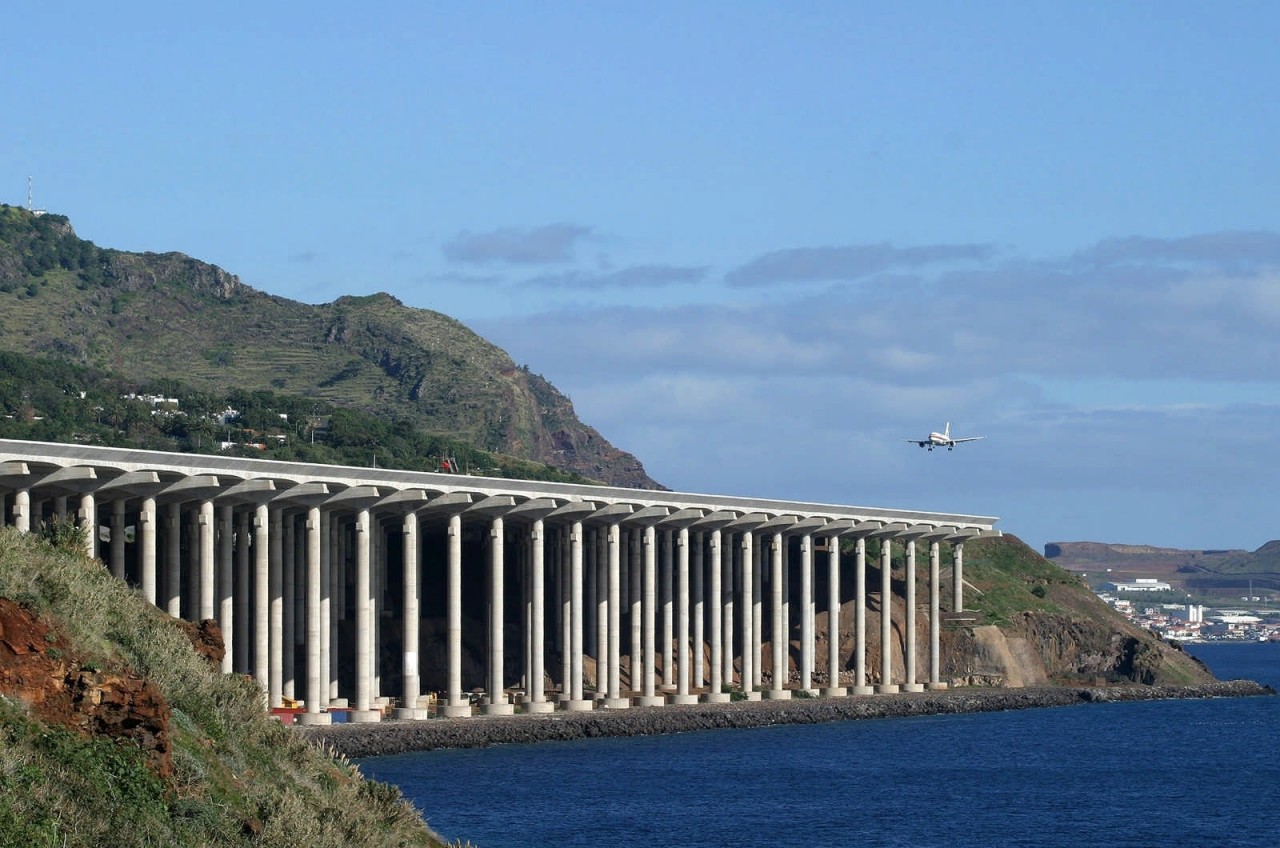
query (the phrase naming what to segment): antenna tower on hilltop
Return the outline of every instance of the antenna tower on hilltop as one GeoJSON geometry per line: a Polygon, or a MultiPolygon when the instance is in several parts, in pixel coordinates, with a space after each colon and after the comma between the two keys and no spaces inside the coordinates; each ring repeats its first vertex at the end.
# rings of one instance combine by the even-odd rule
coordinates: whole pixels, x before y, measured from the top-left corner
{"type": "Polygon", "coordinates": [[[28,187],[27,208],[30,213],[37,217],[41,216],[45,214],[45,210],[35,210],[33,203],[33,191],[32,186],[33,180],[32,176],[28,176],[28,187]]]}

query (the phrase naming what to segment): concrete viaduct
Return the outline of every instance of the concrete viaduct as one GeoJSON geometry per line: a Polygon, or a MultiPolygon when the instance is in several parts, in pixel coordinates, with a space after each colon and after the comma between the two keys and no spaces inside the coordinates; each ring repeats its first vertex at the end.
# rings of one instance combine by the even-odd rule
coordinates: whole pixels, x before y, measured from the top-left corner
{"type": "Polygon", "coordinates": [[[963,541],[997,533],[992,517],[823,504],[8,440],[0,440],[0,487],[6,523],[26,532],[55,517],[72,518],[88,529],[86,551],[171,616],[219,621],[227,648],[222,670],[253,676],[271,707],[293,698],[305,702],[302,723],[328,723],[328,708],[353,705],[352,721],[378,721],[391,700],[382,691],[399,691],[397,718],[426,718],[421,668],[444,669],[436,682],[444,716],[471,715],[471,698],[463,677],[482,684],[482,713],[510,714],[517,699],[529,713],[729,700],[726,688],[740,688],[750,697],[790,698],[792,634],[798,643],[798,689],[826,697],[946,687],[940,679],[940,542],[951,542],[952,610],[963,610],[963,541]],[[877,686],[867,685],[867,594],[865,540],[880,539],[880,645],[891,645],[891,550],[901,544],[905,562],[901,663],[894,667],[892,650],[882,650],[877,686]],[[818,608],[827,611],[828,632],[839,633],[842,539],[852,539],[855,559],[853,687],[841,687],[840,639],[828,639],[827,658],[816,657],[818,608]],[[928,547],[928,669],[916,669],[916,544],[928,547]],[[487,658],[481,669],[464,650],[487,658]]]}

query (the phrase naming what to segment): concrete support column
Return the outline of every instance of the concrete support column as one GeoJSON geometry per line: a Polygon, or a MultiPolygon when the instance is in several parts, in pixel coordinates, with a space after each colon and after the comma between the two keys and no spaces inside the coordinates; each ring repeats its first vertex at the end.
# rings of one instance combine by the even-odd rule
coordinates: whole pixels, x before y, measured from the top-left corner
{"type": "Polygon", "coordinates": [[[301,718],[303,724],[330,724],[331,716],[326,712],[322,714],[322,684],[326,682],[327,670],[321,668],[321,598],[323,594],[321,579],[321,557],[322,541],[321,512],[319,506],[310,506],[306,518],[305,607],[306,612],[305,627],[306,670],[305,685],[305,700],[306,712],[301,718]]]}
{"type": "Polygon", "coordinates": [[[766,696],[771,699],[787,699],[791,697],[790,691],[786,689],[789,641],[786,637],[783,609],[784,603],[784,538],[782,532],[774,532],[770,542],[771,637],[772,681],[766,696]]]}
{"type": "Polygon", "coordinates": [[[756,558],[753,553],[753,535],[750,531],[741,533],[742,610],[741,619],[742,665],[741,676],[741,686],[748,700],[759,700],[759,694],[756,690],[754,664],[757,655],[754,650],[755,638],[753,631],[754,617],[752,613],[754,606],[753,589],[756,558]]]}
{"type": "Polygon", "coordinates": [[[126,578],[125,565],[125,527],[127,500],[121,496],[112,502],[110,526],[110,569],[113,576],[117,579],[122,581],[126,578]]]}
{"type": "Polygon", "coordinates": [[[143,595],[148,602],[155,605],[157,601],[157,521],[155,497],[143,497],[140,506],[138,520],[139,573],[143,595]]]}
{"type": "Polygon", "coordinates": [[[561,528],[558,534],[559,540],[559,558],[558,569],[560,600],[560,632],[561,672],[561,691],[559,700],[567,703],[572,700],[571,682],[572,678],[572,610],[571,545],[565,529],[561,528]]]}
{"type": "Polygon", "coordinates": [[[270,680],[268,671],[270,662],[270,629],[271,625],[270,610],[272,596],[268,532],[269,520],[269,507],[265,504],[258,504],[253,519],[254,542],[253,589],[254,646],[252,664],[255,681],[265,694],[270,692],[270,680]]]}
{"type": "Polygon", "coordinates": [[[673,549],[674,541],[672,531],[664,529],[661,533],[661,542],[659,564],[659,570],[662,616],[661,625],[662,659],[662,689],[669,691],[675,687],[673,649],[674,633],[673,606],[674,584],[674,562],[673,549]]]}
{"type": "Polygon", "coordinates": [[[764,683],[764,544],[756,544],[751,551],[751,603],[744,603],[744,616],[747,609],[751,611],[751,689],[761,689],[764,683]]]}
{"type": "Polygon", "coordinates": [[[186,584],[183,608],[185,618],[190,621],[200,621],[201,531],[200,527],[201,515],[200,507],[198,503],[194,509],[188,510],[189,516],[187,537],[188,549],[184,572],[186,584]]]}
{"type": "Polygon", "coordinates": [[[953,565],[953,611],[958,612],[964,610],[963,577],[963,542],[955,542],[952,547],[953,565]]]}
{"type": "Polygon", "coordinates": [[[886,537],[881,540],[881,612],[880,620],[881,682],[876,691],[882,693],[895,693],[899,691],[898,685],[892,682],[892,603],[891,580],[891,559],[892,543],[890,538],[886,537]]]}
{"type": "Polygon", "coordinates": [[[597,620],[599,597],[597,586],[597,556],[596,535],[594,530],[583,528],[583,558],[584,606],[583,610],[584,632],[583,654],[597,659],[596,683],[599,690],[599,679],[603,665],[598,661],[599,655],[597,620]]]}
{"type": "Polygon", "coordinates": [[[546,627],[545,604],[545,531],[543,519],[536,519],[533,523],[530,534],[530,584],[531,606],[530,614],[531,624],[530,662],[529,701],[526,707],[530,713],[552,712],[554,705],[545,699],[545,637],[546,627]]]}
{"type": "Polygon", "coordinates": [[[828,538],[828,685],[821,693],[827,697],[843,697],[848,691],[840,683],[841,664],[840,659],[840,607],[840,538],[834,535],[828,538]]]}
{"type": "Polygon", "coordinates": [[[249,672],[250,631],[251,619],[249,606],[251,590],[250,577],[250,554],[251,538],[250,527],[252,515],[249,510],[243,510],[240,514],[235,536],[236,559],[233,586],[233,601],[234,643],[233,671],[242,674],[249,672]]]}
{"type": "Polygon", "coordinates": [[[904,682],[901,690],[912,692],[923,691],[924,686],[917,681],[916,668],[916,545],[914,540],[908,540],[905,545],[905,568],[904,665],[904,682]]]}
{"type": "Polygon", "coordinates": [[[595,574],[595,614],[596,672],[596,698],[603,699],[608,697],[609,633],[609,592],[608,579],[609,557],[609,541],[607,529],[600,529],[595,532],[595,565],[593,570],[595,574]]]}
{"type": "Polygon", "coordinates": [[[232,505],[221,505],[218,509],[216,583],[217,595],[217,620],[222,631],[225,649],[221,665],[223,674],[232,673],[234,666],[234,594],[233,577],[234,514],[232,505]]]}
{"type": "Polygon", "coordinates": [[[672,701],[677,704],[697,703],[698,698],[690,693],[690,555],[690,535],[687,527],[681,527],[676,533],[677,601],[675,612],[677,625],[678,656],[675,664],[678,672],[676,693],[672,701]]]}
{"type": "Polygon", "coordinates": [[[289,699],[297,699],[295,680],[296,643],[295,621],[297,606],[295,592],[297,562],[298,558],[295,519],[292,514],[284,514],[282,528],[283,536],[283,560],[281,568],[282,584],[282,697],[289,699]]]}
{"type": "Polygon", "coordinates": [[[570,533],[570,562],[571,676],[569,697],[565,704],[567,710],[581,711],[592,709],[592,703],[583,699],[584,617],[584,541],[583,537],[584,529],[581,521],[573,521],[570,533]]]}
{"type": "Polygon", "coordinates": [[[940,681],[940,548],[939,541],[930,541],[930,566],[929,579],[930,611],[929,615],[930,641],[929,678],[926,688],[933,690],[947,689],[947,684],[940,681]]]}
{"type": "Polygon", "coordinates": [[[706,617],[704,601],[704,553],[705,543],[703,533],[698,531],[692,537],[690,585],[692,610],[691,633],[693,657],[692,662],[692,679],[691,686],[695,689],[702,689],[706,680],[704,664],[705,624],[706,617]]]}
{"type": "Polygon", "coordinates": [[[182,569],[181,546],[181,504],[176,501],[167,505],[166,532],[166,557],[165,606],[167,613],[174,618],[181,618],[181,577],[182,569]]]}
{"type": "Polygon", "coordinates": [[[605,706],[611,708],[624,708],[630,706],[630,701],[621,697],[620,678],[621,640],[621,529],[619,523],[613,523],[608,526],[607,537],[607,695],[605,706]]]}
{"type": "Polygon", "coordinates": [[[373,526],[369,509],[363,508],[357,511],[355,531],[356,561],[355,599],[356,613],[356,649],[355,653],[356,679],[356,706],[352,716],[353,721],[364,722],[379,722],[382,717],[381,711],[373,709],[373,639],[371,565],[373,538],[373,526]]]}
{"type": "Polygon", "coordinates": [[[724,595],[723,538],[721,529],[714,529],[710,535],[708,545],[708,576],[707,597],[709,605],[710,659],[709,690],[705,700],[715,703],[729,701],[729,694],[723,691],[725,679],[724,672],[724,656],[723,611],[725,600],[724,595]]]}
{"type": "MultiPolygon", "coordinates": [[[[737,548],[733,542],[733,532],[720,536],[723,547],[721,565],[721,638],[723,643],[721,659],[723,666],[721,670],[724,686],[733,689],[733,612],[733,588],[735,588],[733,562],[737,554],[737,548]]],[[[750,688],[740,684],[739,688],[745,690],[750,688]]]]}
{"type": "Polygon", "coordinates": [[[504,687],[504,665],[505,661],[504,646],[504,570],[505,554],[504,537],[505,531],[503,517],[497,516],[492,519],[489,537],[489,551],[490,555],[489,574],[490,579],[489,620],[488,704],[483,711],[488,715],[505,715],[514,713],[513,706],[508,702],[504,687]]]}
{"type": "Polygon", "coordinates": [[[642,533],[634,529],[628,532],[630,565],[628,570],[629,584],[629,613],[628,618],[630,626],[630,689],[634,692],[639,692],[641,688],[641,670],[643,666],[643,631],[642,620],[643,574],[641,564],[642,545],[641,540],[642,533]]]}
{"type": "Polygon", "coordinates": [[[268,697],[270,707],[281,707],[283,695],[283,675],[284,633],[283,620],[284,598],[283,591],[284,553],[283,514],[279,508],[274,508],[270,510],[269,553],[269,626],[268,697]]]}
{"type": "Polygon", "coordinates": [[[214,505],[212,500],[203,500],[200,504],[198,517],[199,549],[199,601],[198,620],[215,619],[215,528],[214,505]]]}
{"type": "Polygon", "coordinates": [[[30,494],[28,489],[18,489],[14,494],[14,501],[12,509],[13,525],[18,531],[26,533],[31,532],[32,528],[30,494]]]}
{"type": "Polygon", "coordinates": [[[866,562],[865,539],[860,537],[856,540],[855,555],[855,683],[851,694],[858,695],[870,694],[874,691],[867,685],[866,668],[866,562]]]}
{"type": "Polygon", "coordinates": [[[665,700],[655,694],[656,675],[656,603],[657,535],[654,527],[648,525],[644,530],[642,545],[643,549],[642,584],[643,630],[643,660],[641,673],[643,693],[636,702],[641,706],[653,706],[663,704],[665,700]]]}
{"type": "Polygon", "coordinates": [[[331,511],[321,511],[321,584],[323,593],[321,599],[321,650],[320,665],[322,673],[322,699],[330,705],[337,696],[337,680],[335,656],[336,632],[334,617],[334,561],[337,555],[336,533],[331,511]]]}
{"type": "Polygon", "coordinates": [[[446,616],[447,646],[447,700],[444,710],[445,717],[456,717],[470,715],[471,711],[469,704],[463,697],[461,682],[462,614],[462,529],[461,514],[454,513],[449,516],[447,535],[447,571],[446,582],[447,604],[446,616]]]}
{"type": "Polygon", "coordinates": [[[814,694],[812,683],[814,661],[815,629],[813,602],[813,580],[812,535],[804,534],[801,539],[801,579],[800,598],[801,612],[800,635],[801,648],[800,667],[800,689],[807,694],[814,694]]]}
{"type": "Polygon", "coordinates": [[[85,553],[90,558],[94,558],[97,552],[98,530],[97,512],[94,494],[90,492],[82,493],[79,500],[78,518],[79,526],[85,530],[85,553]]]}
{"type": "Polygon", "coordinates": [[[420,626],[421,621],[419,575],[419,523],[417,513],[410,511],[404,517],[402,527],[402,610],[403,614],[402,685],[402,706],[395,712],[396,718],[411,719],[428,718],[426,711],[418,709],[418,699],[421,693],[419,664],[420,626]]]}

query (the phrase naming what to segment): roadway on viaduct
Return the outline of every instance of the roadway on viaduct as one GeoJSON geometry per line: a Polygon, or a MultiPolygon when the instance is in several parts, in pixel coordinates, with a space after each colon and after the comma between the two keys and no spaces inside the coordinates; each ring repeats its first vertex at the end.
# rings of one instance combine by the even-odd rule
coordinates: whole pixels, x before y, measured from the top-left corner
{"type": "Polygon", "coordinates": [[[953,611],[963,610],[963,542],[977,536],[998,535],[993,517],[340,466],[0,439],[0,485],[5,523],[27,532],[60,517],[87,527],[85,551],[174,617],[218,620],[228,647],[222,670],[253,676],[273,708],[288,699],[304,701],[303,723],[327,723],[343,707],[354,721],[377,721],[392,709],[398,718],[426,718],[429,688],[438,692],[441,715],[471,715],[472,687],[482,693],[481,712],[576,710],[728,700],[731,687],[754,697],[787,698],[797,689],[825,697],[946,687],[940,679],[940,543],[949,541],[953,611]],[[896,543],[905,563],[899,664],[883,649],[877,685],[868,686],[866,614],[869,595],[880,604],[880,646],[892,644],[891,555],[896,543]],[[815,657],[817,611],[826,611],[828,632],[840,633],[842,540],[854,559],[853,687],[841,687],[840,639],[829,639],[826,658],[815,657]],[[916,645],[916,544],[928,547],[928,646],[916,645]],[[880,586],[866,585],[866,540],[880,539],[880,586]]]}

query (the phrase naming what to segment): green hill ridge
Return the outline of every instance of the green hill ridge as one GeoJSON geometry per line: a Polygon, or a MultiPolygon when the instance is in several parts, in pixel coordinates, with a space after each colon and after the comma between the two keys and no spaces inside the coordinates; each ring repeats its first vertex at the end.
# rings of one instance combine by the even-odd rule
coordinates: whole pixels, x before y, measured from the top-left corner
{"type": "Polygon", "coordinates": [[[205,393],[268,391],[370,415],[431,437],[445,437],[483,451],[539,463],[591,480],[635,488],[660,488],[634,456],[618,449],[578,419],[569,400],[552,385],[455,320],[438,312],[408,307],[387,294],[343,298],[314,306],[259,292],[221,268],[178,253],[136,253],[100,248],[76,235],[67,217],[0,205],[0,349],[87,367],[139,385],[172,379],[205,393]]]}

